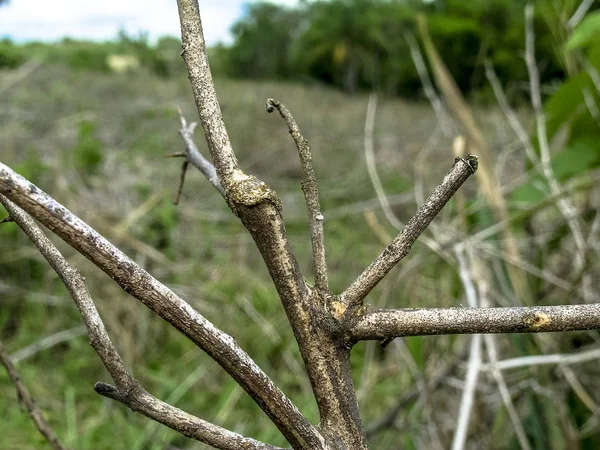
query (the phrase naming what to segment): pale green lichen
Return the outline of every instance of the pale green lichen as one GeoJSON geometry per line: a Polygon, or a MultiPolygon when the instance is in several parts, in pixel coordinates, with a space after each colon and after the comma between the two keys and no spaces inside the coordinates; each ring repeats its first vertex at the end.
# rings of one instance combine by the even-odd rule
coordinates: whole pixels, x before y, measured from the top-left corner
{"type": "Polygon", "coordinates": [[[232,205],[239,204],[247,206],[253,206],[266,201],[271,203],[281,210],[281,203],[275,192],[263,181],[252,175],[248,175],[239,169],[236,169],[233,173],[227,191],[227,198],[232,205]]]}
{"type": "Polygon", "coordinates": [[[533,329],[539,329],[552,323],[552,318],[548,314],[539,312],[532,314],[528,315],[523,318],[523,322],[529,327],[533,329]]]}

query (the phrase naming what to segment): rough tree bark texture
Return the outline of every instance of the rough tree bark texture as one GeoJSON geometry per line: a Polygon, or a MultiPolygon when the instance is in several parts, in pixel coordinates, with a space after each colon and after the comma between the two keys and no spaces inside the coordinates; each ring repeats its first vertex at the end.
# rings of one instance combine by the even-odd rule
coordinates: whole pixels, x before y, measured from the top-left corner
{"type": "Polygon", "coordinates": [[[184,412],[153,397],[132,378],[109,338],[81,276],[64,259],[29,216],[33,217],[93,262],[133,297],[142,302],[211,356],[256,402],[278,428],[294,449],[360,450],[369,448],[350,371],[350,351],[359,340],[374,339],[385,342],[400,336],[459,333],[491,333],[561,331],[600,328],[600,304],[523,308],[466,308],[377,310],[364,306],[364,299],[395,265],[410,252],[411,246],[460,187],[477,169],[477,157],[457,158],[442,181],[399,234],[344,292],[336,294],[329,290],[324,245],[323,220],[309,147],[291,114],[279,101],[267,100],[267,111],[279,110],[297,146],[304,174],[303,187],[309,216],[316,284],[312,287],[306,282],[287,239],[280,201],[273,189],[240,168],[229,139],[212,81],[197,0],[178,0],[182,39],[182,51],[212,163],[200,154],[192,139],[194,125],[182,120],[181,134],[186,144],[186,152],[174,155],[185,157],[184,172],[188,163],[200,170],[219,192],[250,233],[266,264],[298,344],[320,413],[320,424],[312,425],[271,380],[229,335],[219,329],[74,214],[36,186],[0,162],[0,200],[14,220],[30,238],[57,272],[69,290],[86,324],[92,345],[111,374],[116,386],[98,382],[96,391],[186,435],[220,449],[272,449],[276,447],[237,434],[184,412]]]}

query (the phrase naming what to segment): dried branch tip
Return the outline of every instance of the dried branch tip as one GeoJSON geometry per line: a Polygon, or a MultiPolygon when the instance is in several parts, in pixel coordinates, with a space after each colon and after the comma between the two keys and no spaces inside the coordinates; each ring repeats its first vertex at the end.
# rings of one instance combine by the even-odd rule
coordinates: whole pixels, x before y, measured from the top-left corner
{"type": "Polygon", "coordinates": [[[470,168],[471,169],[471,173],[473,174],[477,171],[478,167],[478,158],[476,155],[469,154],[466,158],[460,157],[456,157],[455,160],[455,164],[460,160],[461,160],[467,164],[470,168]]]}
{"type": "Polygon", "coordinates": [[[268,98],[266,102],[266,109],[268,113],[272,113],[276,107],[278,110],[281,105],[281,103],[272,98],[268,98]]]}

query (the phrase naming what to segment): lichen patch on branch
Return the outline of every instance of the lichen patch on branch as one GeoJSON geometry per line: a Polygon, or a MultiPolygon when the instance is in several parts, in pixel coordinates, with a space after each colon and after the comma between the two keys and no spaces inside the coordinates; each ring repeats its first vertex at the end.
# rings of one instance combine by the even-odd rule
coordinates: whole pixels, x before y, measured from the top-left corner
{"type": "Polygon", "coordinates": [[[552,324],[552,318],[547,314],[542,312],[538,312],[527,315],[523,318],[523,323],[527,325],[530,329],[537,330],[541,329],[546,326],[552,324]]]}
{"type": "Polygon", "coordinates": [[[281,202],[274,190],[270,188],[267,184],[253,175],[247,175],[240,169],[235,169],[230,180],[226,188],[226,197],[234,209],[236,204],[241,204],[245,206],[253,206],[266,201],[275,205],[281,211],[281,202]]]}

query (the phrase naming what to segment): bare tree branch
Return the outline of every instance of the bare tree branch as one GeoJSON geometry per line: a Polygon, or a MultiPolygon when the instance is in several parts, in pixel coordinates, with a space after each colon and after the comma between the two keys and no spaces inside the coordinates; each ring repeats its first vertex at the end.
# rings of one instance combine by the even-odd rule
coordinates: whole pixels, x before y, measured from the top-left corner
{"type": "Polygon", "coordinates": [[[325,250],[323,226],[324,217],[321,212],[317,183],[313,167],[311,150],[307,140],[303,136],[295,120],[290,112],[282,103],[270,98],[266,103],[266,109],[270,113],[276,108],[286,123],[290,133],[297,147],[303,172],[302,190],[304,194],[308,212],[311,235],[314,268],[315,272],[315,287],[324,293],[329,293],[327,269],[325,250]]]}
{"type": "Polygon", "coordinates": [[[84,278],[66,260],[30,217],[26,213],[0,194],[0,201],[57,273],[69,291],[82,317],[90,338],[91,345],[99,356],[117,386],[112,386],[105,383],[96,383],[94,389],[100,394],[118,401],[132,409],[187,436],[201,441],[219,449],[236,450],[243,448],[266,450],[275,450],[279,448],[243,436],[198,418],[155,398],[144,390],[138,382],[131,376],[124,363],[110,339],[87,288],[84,278]]]}
{"type": "Polygon", "coordinates": [[[34,217],[86,257],[111,277],[128,293],[139,300],[172,325],[207,353],[236,380],[267,414],[292,445],[296,445],[300,448],[320,448],[321,438],[317,431],[257,365],[235,342],[233,338],[217,328],[182,299],[140,267],[116,247],[79,218],[40,189],[0,162],[0,192],[34,217]]]}
{"type": "Polygon", "coordinates": [[[600,304],[590,304],[565,305],[557,306],[472,308],[388,309],[369,309],[355,318],[348,330],[348,338],[351,343],[361,340],[379,340],[402,336],[454,334],[554,332],[562,331],[591,330],[600,328],[600,304]]]}
{"type": "Polygon", "coordinates": [[[410,220],[399,234],[347,289],[340,297],[342,302],[349,306],[359,306],[366,296],[400,260],[404,258],[410,251],[412,245],[443,207],[460,187],[477,169],[477,157],[471,155],[466,158],[456,158],[453,165],[442,181],[410,220]]]}
{"type": "Polygon", "coordinates": [[[43,413],[38,406],[23,382],[19,374],[13,364],[3,343],[0,340],[0,361],[5,367],[12,382],[15,386],[17,390],[19,401],[24,404],[30,417],[39,431],[54,450],[67,450],[65,448],[44,417],[43,413]]]}

